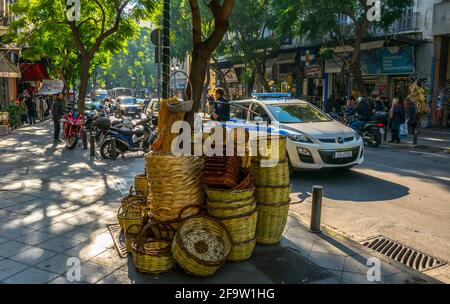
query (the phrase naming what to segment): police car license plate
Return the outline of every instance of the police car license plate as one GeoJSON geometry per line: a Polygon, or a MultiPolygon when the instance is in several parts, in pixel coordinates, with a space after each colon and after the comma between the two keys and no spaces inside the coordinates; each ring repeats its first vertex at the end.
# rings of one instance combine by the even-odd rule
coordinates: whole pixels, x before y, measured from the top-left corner
{"type": "Polygon", "coordinates": [[[351,151],[341,151],[339,152],[335,152],[333,156],[335,159],[350,158],[353,156],[353,152],[351,151]]]}

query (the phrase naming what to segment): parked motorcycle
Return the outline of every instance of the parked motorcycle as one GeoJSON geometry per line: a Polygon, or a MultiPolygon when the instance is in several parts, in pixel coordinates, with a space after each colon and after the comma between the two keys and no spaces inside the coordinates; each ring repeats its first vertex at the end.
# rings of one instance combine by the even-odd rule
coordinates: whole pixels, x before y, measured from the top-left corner
{"type": "MultiPolygon", "coordinates": [[[[372,120],[366,123],[361,129],[357,131],[367,145],[374,148],[379,147],[382,141],[384,135],[386,131],[388,117],[386,112],[376,112],[372,118],[372,120]]],[[[342,116],[336,113],[329,113],[330,117],[350,127],[354,121],[358,119],[358,115],[346,115],[342,116]]]]}
{"type": "Polygon", "coordinates": [[[83,116],[78,114],[76,111],[72,111],[65,115],[63,121],[64,125],[64,133],[66,140],[66,146],[69,150],[73,150],[76,146],[81,135],[82,129],[83,131],[84,121],[83,116]]]}
{"type": "Polygon", "coordinates": [[[131,128],[122,127],[122,128],[104,126],[102,127],[107,133],[106,137],[100,146],[100,154],[105,159],[110,159],[112,137],[116,139],[116,155],[123,155],[129,152],[136,152],[141,151],[146,152],[150,151],[151,147],[155,140],[156,136],[154,120],[150,119],[143,119],[131,128]],[[143,125],[143,128],[138,128],[139,125],[143,125]]]}

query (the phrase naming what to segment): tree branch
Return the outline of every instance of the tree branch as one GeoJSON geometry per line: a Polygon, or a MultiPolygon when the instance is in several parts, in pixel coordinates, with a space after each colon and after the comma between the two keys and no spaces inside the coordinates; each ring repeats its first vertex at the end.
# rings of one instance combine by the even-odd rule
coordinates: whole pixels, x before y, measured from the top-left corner
{"type": "Polygon", "coordinates": [[[190,5],[192,14],[192,18],[193,36],[193,40],[194,46],[200,44],[201,44],[202,40],[201,21],[201,16],[199,7],[198,2],[197,0],[189,0],[190,5]]]}

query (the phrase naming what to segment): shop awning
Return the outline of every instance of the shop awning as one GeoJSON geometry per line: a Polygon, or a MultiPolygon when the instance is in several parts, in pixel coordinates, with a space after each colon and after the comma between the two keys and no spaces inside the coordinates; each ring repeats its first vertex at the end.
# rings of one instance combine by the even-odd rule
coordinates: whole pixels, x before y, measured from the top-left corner
{"type": "Polygon", "coordinates": [[[39,63],[23,63],[25,64],[20,64],[20,69],[22,72],[22,76],[23,80],[28,81],[43,81],[44,79],[48,79],[50,78],[47,71],[46,67],[43,64],[39,63]]]}
{"type": "Polygon", "coordinates": [[[15,65],[10,62],[5,56],[0,56],[0,77],[7,78],[21,78],[21,74],[19,68],[15,65]]]}
{"type": "Polygon", "coordinates": [[[279,54],[277,60],[277,64],[291,64],[295,63],[295,60],[297,56],[297,52],[293,52],[289,53],[283,53],[279,54]]]}

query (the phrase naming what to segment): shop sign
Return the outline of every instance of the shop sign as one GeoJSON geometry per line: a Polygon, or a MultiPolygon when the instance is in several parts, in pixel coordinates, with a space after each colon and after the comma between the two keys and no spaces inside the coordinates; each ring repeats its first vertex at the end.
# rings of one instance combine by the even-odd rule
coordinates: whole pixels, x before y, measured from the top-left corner
{"type": "Polygon", "coordinates": [[[329,59],[326,60],[325,65],[325,73],[341,73],[343,65],[343,61],[339,58],[335,56],[333,58],[329,59]]]}
{"type": "Polygon", "coordinates": [[[43,80],[42,86],[41,87],[37,95],[54,95],[62,92],[64,88],[64,84],[62,80],[43,80]]]}
{"type": "Polygon", "coordinates": [[[307,78],[322,78],[322,69],[320,65],[310,65],[312,66],[305,67],[305,74],[307,78]]]}
{"type": "Polygon", "coordinates": [[[382,48],[369,52],[363,52],[361,58],[361,67],[364,75],[390,75],[411,74],[415,74],[414,50],[412,46],[405,46],[401,47],[382,48]]]}
{"type": "Polygon", "coordinates": [[[221,71],[225,74],[226,82],[229,83],[234,83],[239,82],[239,80],[237,76],[236,71],[233,69],[227,70],[229,69],[224,69],[221,71]]]}
{"type": "Polygon", "coordinates": [[[301,50],[301,64],[303,67],[307,67],[315,64],[315,51],[316,50],[312,49],[301,50]]]}

